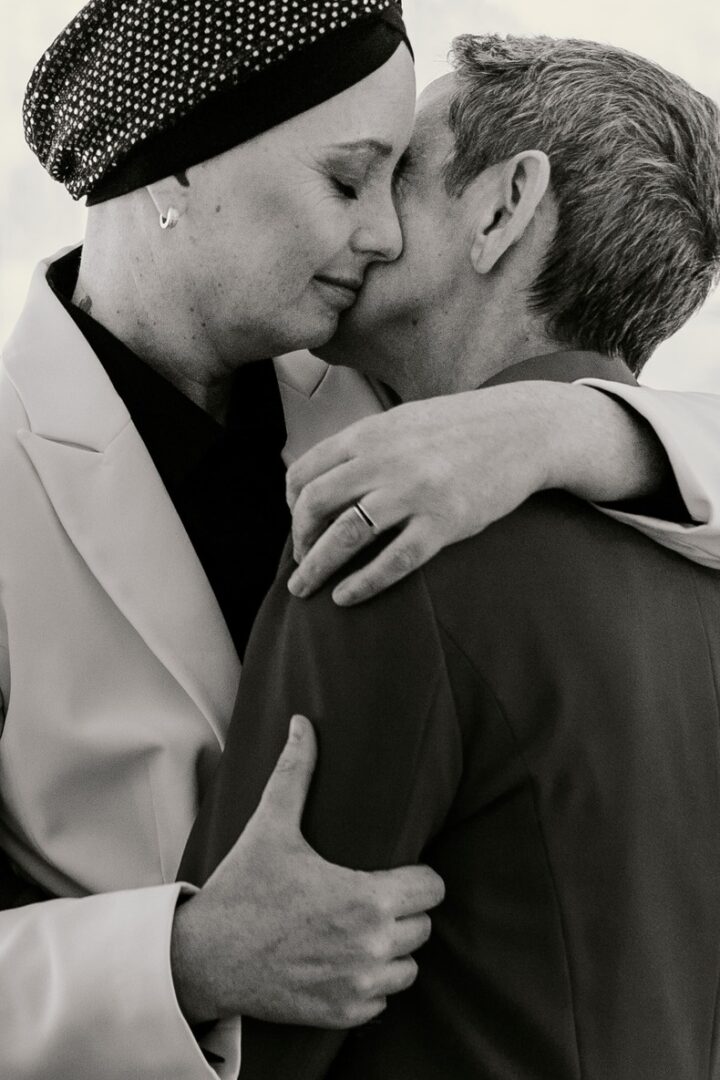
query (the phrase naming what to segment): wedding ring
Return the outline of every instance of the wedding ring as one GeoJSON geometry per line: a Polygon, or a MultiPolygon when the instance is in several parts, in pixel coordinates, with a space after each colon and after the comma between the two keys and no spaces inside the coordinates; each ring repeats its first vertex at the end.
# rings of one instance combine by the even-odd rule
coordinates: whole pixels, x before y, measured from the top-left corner
{"type": "Polygon", "coordinates": [[[373,530],[377,530],[378,526],[362,505],[362,504],[359,500],[354,503],[352,507],[363,523],[373,530]]]}

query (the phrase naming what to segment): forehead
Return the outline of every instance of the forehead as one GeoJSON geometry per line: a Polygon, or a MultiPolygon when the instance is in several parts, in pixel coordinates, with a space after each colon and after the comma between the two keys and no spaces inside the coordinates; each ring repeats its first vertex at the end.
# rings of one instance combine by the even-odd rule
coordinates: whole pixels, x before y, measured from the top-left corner
{"type": "Polygon", "coordinates": [[[418,99],[412,138],[413,151],[428,154],[434,151],[447,152],[452,138],[447,122],[450,103],[457,84],[456,76],[452,72],[436,80],[423,90],[418,99]]]}
{"type": "Polygon", "coordinates": [[[413,61],[407,48],[403,44],[384,65],[369,76],[338,94],[266,131],[243,145],[248,155],[268,152],[282,159],[313,156],[325,151],[358,145],[366,159],[386,160],[393,154],[399,156],[406,147],[412,130],[415,102],[415,82],[413,61]]]}

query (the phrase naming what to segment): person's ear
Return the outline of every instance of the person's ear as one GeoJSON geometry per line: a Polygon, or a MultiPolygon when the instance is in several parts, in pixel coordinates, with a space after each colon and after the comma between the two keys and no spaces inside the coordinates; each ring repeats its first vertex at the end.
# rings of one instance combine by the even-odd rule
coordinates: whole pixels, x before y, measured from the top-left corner
{"type": "Polygon", "coordinates": [[[476,273],[486,274],[493,270],[502,256],[521,238],[532,221],[550,183],[550,163],[546,154],[538,150],[530,150],[519,153],[493,169],[494,176],[485,200],[482,214],[477,222],[471,249],[471,260],[476,273]]]}
{"type": "Polygon", "coordinates": [[[177,223],[187,210],[188,198],[187,194],[189,185],[184,180],[184,176],[171,175],[146,186],[146,190],[150,197],[158,214],[160,227],[164,229],[173,229],[177,223]]]}

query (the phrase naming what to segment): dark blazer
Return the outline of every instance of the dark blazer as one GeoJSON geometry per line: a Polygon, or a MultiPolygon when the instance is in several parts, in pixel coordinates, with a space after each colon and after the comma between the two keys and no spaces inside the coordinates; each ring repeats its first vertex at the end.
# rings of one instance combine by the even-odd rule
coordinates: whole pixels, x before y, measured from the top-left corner
{"type": "MultiPolygon", "coordinates": [[[[392,999],[381,1019],[356,1032],[338,1033],[244,1021],[242,1080],[688,1080],[720,1077],[716,1043],[718,974],[720,970],[720,785],[719,780],[720,576],[680,558],[568,495],[552,492],[536,496],[482,534],[444,551],[424,569],[367,604],[345,611],[333,606],[328,587],[306,602],[294,600],[285,588],[292,566],[289,550],[257,622],[248,651],[227,749],[186,851],[180,874],[202,883],[250,818],[284,741],[292,712],[304,712],[316,723],[321,753],[302,827],[308,840],[325,858],[360,869],[386,868],[425,859],[444,877],[448,897],[435,914],[433,938],[419,954],[420,975],[414,988],[392,999]]],[[[570,354],[545,366],[518,365],[515,376],[604,374],[609,361],[587,355],[570,354]]]]}

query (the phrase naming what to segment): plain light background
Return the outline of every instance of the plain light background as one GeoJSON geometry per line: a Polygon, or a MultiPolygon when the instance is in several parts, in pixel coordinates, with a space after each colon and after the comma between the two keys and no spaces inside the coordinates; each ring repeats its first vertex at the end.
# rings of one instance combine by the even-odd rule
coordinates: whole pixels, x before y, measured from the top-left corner
{"type": "MultiPolygon", "coordinates": [[[[451,37],[461,32],[537,33],[588,38],[623,46],[655,60],[688,80],[692,85],[720,102],[720,4],[715,0],[505,0],[405,0],[404,9],[416,56],[419,89],[448,69],[445,59],[451,37]]],[[[0,0],[0,238],[0,341],[5,340],[21,308],[32,270],[38,259],[82,238],[85,210],[45,174],[24,143],[20,113],[25,84],[38,57],[82,6],[79,0],[0,0]]],[[[675,337],[661,347],[646,368],[644,381],[662,387],[702,389],[720,393],[720,293],[716,292],[706,305],[675,337]]]]}

